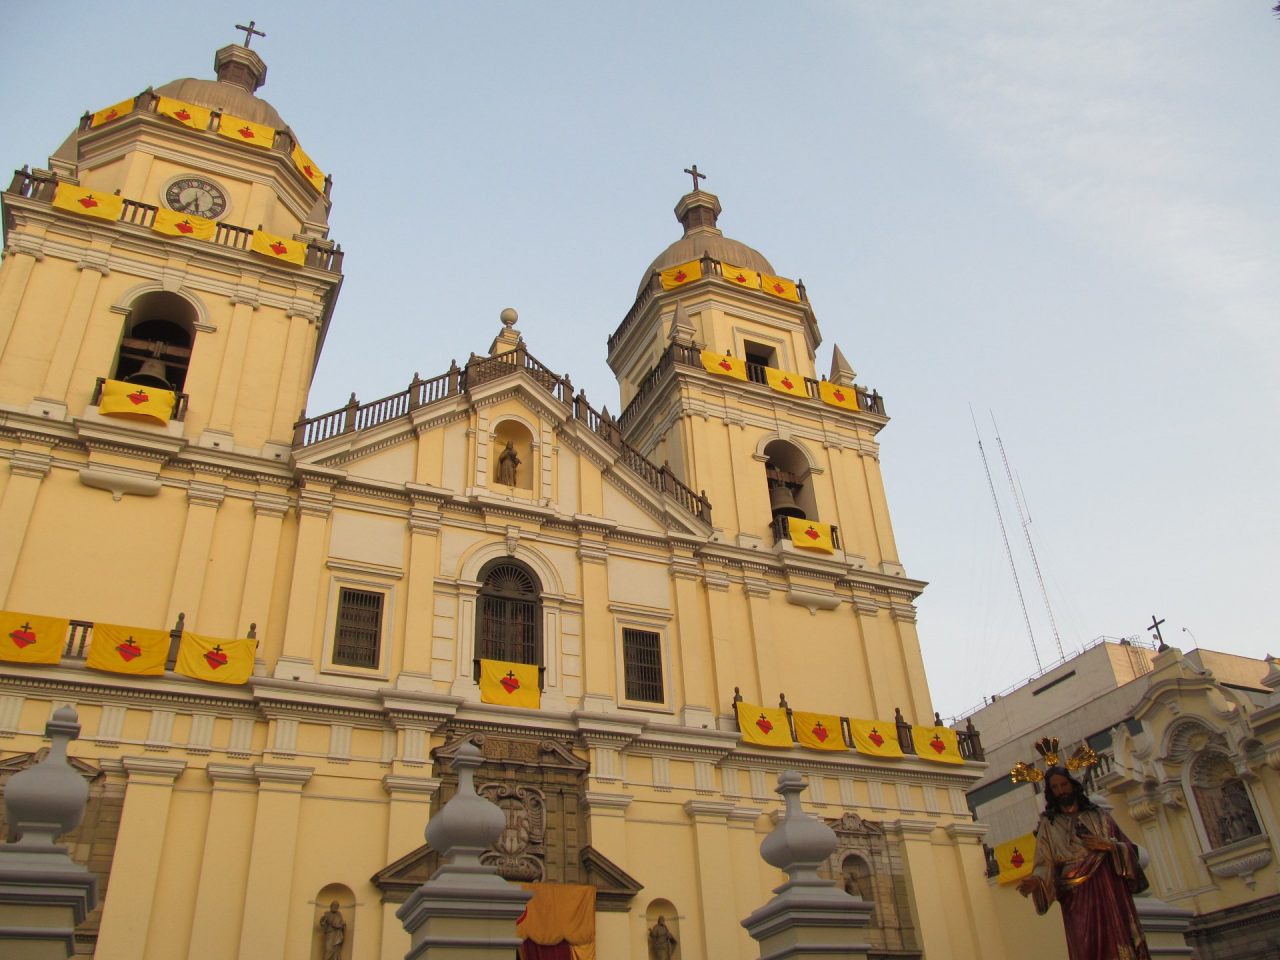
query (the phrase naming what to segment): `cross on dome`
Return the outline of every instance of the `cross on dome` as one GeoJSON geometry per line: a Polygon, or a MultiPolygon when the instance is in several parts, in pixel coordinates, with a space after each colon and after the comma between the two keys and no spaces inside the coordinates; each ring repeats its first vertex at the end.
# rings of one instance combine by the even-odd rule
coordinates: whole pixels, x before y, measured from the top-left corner
{"type": "Polygon", "coordinates": [[[234,29],[245,32],[246,36],[243,45],[245,48],[249,48],[251,39],[254,35],[265,38],[266,34],[255,29],[256,21],[251,20],[248,26],[241,25],[237,24],[234,29]]]}

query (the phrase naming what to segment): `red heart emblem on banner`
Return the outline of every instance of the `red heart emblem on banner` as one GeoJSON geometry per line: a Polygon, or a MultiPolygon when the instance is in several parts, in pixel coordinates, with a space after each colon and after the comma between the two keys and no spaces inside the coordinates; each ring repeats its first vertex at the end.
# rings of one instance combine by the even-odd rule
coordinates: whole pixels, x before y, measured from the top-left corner
{"type": "Polygon", "coordinates": [[[130,639],[119,645],[115,648],[123,660],[127,663],[141,655],[141,651],[134,640],[130,639]]]}
{"type": "Polygon", "coordinates": [[[884,743],[884,739],[877,729],[873,728],[868,735],[868,739],[877,747],[881,747],[884,743]]]}
{"type": "Polygon", "coordinates": [[[773,725],[763,714],[756,720],[756,725],[764,734],[768,735],[773,730],[773,725]]]}
{"type": "Polygon", "coordinates": [[[237,131],[244,139],[251,139],[255,137],[254,132],[248,127],[246,126],[237,131]]]}
{"type": "Polygon", "coordinates": [[[212,650],[204,653],[204,658],[211,668],[215,670],[228,663],[228,658],[219,645],[212,650]]]}
{"type": "Polygon", "coordinates": [[[31,631],[29,624],[24,624],[21,628],[11,631],[9,635],[17,647],[21,649],[27,646],[35,643],[37,639],[35,633],[31,631]]]}
{"type": "Polygon", "coordinates": [[[1025,859],[1018,849],[1015,848],[1011,857],[1010,860],[1011,865],[1016,868],[1020,867],[1025,863],[1025,859]]]}
{"type": "Polygon", "coordinates": [[[812,732],[819,742],[825,742],[829,735],[827,730],[823,724],[819,722],[813,727],[812,732]]]}
{"type": "Polygon", "coordinates": [[[677,283],[683,283],[687,276],[682,269],[676,274],[674,278],[677,283]]]}
{"type": "Polygon", "coordinates": [[[946,750],[945,742],[935,733],[935,737],[931,740],[929,745],[939,754],[946,750]]]}
{"type": "Polygon", "coordinates": [[[192,115],[184,107],[174,112],[173,116],[177,119],[184,121],[190,120],[192,115]]]}
{"type": "Polygon", "coordinates": [[[789,378],[785,377],[779,382],[788,390],[794,389],[794,384],[789,378]]]}
{"type": "Polygon", "coordinates": [[[509,695],[520,688],[520,682],[510,671],[507,676],[501,678],[500,683],[509,695]]]}
{"type": "Polygon", "coordinates": [[[150,399],[148,394],[142,389],[138,390],[126,396],[134,405],[140,405],[146,403],[150,399]]]}
{"type": "Polygon", "coordinates": [[[86,209],[90,209],[99,205],[98,201],[91,195],[79,199],[79,203],[86,209]]]}

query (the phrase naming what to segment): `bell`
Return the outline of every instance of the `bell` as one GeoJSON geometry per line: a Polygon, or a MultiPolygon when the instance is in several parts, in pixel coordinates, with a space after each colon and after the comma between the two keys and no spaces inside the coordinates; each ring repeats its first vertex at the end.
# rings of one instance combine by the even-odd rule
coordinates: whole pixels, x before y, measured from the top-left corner
{"type": "Polygon", "coordinates": [[[155,358],[150,358],[143,362],[139,370],[135,373],[124,378],[124,382],[161,389],[172,390],[173,386],[167,379],[167,366],[162,360],[155,358]]]}
{"type": "Polygon", "coordinates": [[[770,485],[769,489],[771,512],[774,517],[781,516],[794,517],[800,519],[805,519],[805,512],[795,502],[791,486],[784,483],[775,483],[770,485]]]}

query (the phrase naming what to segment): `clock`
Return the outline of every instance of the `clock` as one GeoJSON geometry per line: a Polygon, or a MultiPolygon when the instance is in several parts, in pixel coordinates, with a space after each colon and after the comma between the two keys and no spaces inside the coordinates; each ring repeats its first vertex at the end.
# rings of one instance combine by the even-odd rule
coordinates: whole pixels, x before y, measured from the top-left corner
{"type": "Polygon", "coordinates": [[[164,191],[164,199],[167,206],[173,210],[215,220],[227,211],[228,205],[227,195],[221,187],[209,180],[197,177],[179,177],[168,184],[164,191]]]}

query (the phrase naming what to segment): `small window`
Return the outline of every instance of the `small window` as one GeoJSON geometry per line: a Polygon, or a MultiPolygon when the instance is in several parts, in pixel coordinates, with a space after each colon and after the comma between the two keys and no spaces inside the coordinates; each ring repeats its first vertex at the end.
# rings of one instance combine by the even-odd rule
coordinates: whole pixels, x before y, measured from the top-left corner
{"type": "Polygon", "coordinates": [[[623,629],[623,646],[625,699],[638,702],[661,703],[665,702],[661,650],[661,635],[655,632],[628,628],[623,629]]]}
{"type": "Polygon", "coordinates": [[[384,594],[342,587],[340,591],[333,654],[334,665],[377,669],[379,660],[384,594]]]}
{"type": "Polygon", "coordinates": [[[747,371],[749,380],[756,383],[767,383],[767,377],[764,371],[766,367],[777,368],[776,353],[774,349],[765,345],[749,341],[744,341],[744,348],[747,371]]]}

